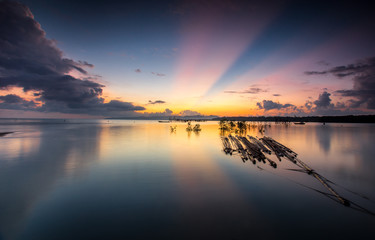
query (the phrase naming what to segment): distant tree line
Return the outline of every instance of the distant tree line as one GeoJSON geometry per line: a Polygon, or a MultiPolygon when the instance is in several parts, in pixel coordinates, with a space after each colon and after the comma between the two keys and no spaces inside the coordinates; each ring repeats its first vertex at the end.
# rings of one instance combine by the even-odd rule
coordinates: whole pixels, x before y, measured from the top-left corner
{"type": "Polygon", "coordinates": [[[296,117],[284,116],[264,116],[242,117],[223,117],[213,118],[212,120],[218,121],[222,120],[235,121],[248,121],[271,122],[317,122],[347,123],[375,123],[375,115],[349,115],[345,116],[312,116],[300,117],[294,116],[296,117]]]}

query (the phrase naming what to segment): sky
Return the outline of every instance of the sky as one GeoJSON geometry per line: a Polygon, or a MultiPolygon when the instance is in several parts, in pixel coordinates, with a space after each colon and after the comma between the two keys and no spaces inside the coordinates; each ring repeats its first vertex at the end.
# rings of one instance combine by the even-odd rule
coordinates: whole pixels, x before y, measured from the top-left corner
{"type": "Polygon", "coordinates": [[[204,116],[287,116],[369,114],[375,114],[375,19],[368,1],[246,1],[234,0],[216,1],[212,0],[188,1],[61,1],[21,0],[17,1],[0,1],[0,117],[33,118],[94,118],[113,117],[204,116]]]}

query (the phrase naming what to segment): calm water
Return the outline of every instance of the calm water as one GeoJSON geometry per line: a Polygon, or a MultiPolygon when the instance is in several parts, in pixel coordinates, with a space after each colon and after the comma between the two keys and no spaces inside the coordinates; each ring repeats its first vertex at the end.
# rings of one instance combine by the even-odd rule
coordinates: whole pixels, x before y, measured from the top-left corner
{"type": "MultiPolygon", "coordinates": [[[[328,192],[313,176],[287,169],[297,169],[294,165],[285,159],[281,162],[272,156],[279,166],[275,169],[264,163],[243,162],[238,155],[226,155],[223,151],[217,122],[202,123],[202,131],[198,134],[185,132],[185,123],[177,123],[177,132],[171,133],[169,128],[171,124],[154,121],[103,120],[32,120],[28,121],[0,120],[0,132],[15,132],[0,138],[0,239],[229,239],[311,239],[316,238],[368,239],[375,235],[375,216],[342,205],[317,191],[328,192]]],[[[368,210],[375,212],[375,125],[363,124],[311,124],[302,125],[271,125],[265,134],[286,145],[299,154],[299,158],[337,185],[331,184],[338,193],[368,210]],[[346,190],[341,186],[365,195],[370,201],[346,190]]],[[[247,133],[251,135],[261,137],[260,133],[255,129],[247,133]]]]}

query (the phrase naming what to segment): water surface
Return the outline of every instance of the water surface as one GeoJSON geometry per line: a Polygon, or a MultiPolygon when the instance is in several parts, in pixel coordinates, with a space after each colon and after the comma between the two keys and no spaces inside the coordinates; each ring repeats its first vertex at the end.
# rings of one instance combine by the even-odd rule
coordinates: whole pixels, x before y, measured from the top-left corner
{"type": "MultiPolygon", "coordinates": [[[[217,122],[204,122],[200,133],[189,133],[185,131],[186,123],[160,123],[154,121],[105,120],[0,120],[0,132],[14,132],[0,138],[0,239],[207,239],[279,239],[322,238],[339,237],[343,239],[368,238],[374,235],[375,216],[346,207],[316,191],[328,192],[316,179],[304,173],[288,170],[297,168],[285,159],[281,162],[274,158],[279,166],[275,169],[264,163],[243,162],[238,155],[226,155],[223,151],[217,122]],[[175,133],[170,132],[170,125],[178,125],[175,133]]],[[[267,128],[265,134],[286,145],[298,153],[300,159],[337,185],[332,185],[339,193],[365,209],[375,212],[375,164],[374,157],[375,124],[326,124],[309,123],[305,125],[289,125],[273,124],[267,128]],[[365,195],[370,201],[348,191],[342,187],[365,195]]],[[[257,129],[250,129],[248,135],[262,137],[257,129]]]]}

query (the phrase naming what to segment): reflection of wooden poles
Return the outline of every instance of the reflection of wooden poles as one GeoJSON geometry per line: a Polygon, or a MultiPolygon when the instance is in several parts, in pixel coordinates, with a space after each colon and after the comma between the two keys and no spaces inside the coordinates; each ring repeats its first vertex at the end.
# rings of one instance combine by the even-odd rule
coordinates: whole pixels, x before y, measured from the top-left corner
{"type": "Polygon", "coordinates": [[[266,158],[269,162],[272,167],[276,168],[277,166],[276,162],[272,160],[267,157],[266,158]]]}
{"type": "Polygon", "coordinates": [[[312,171],[312,175],[324,186],[339,200],[342,204],[346,206],[350,206],[350,202],[344,198],[339,195],[327,182],[328,180],[326,179],[322,176],[318,174],[313,170],[312,171]]]}
{"type": "Polygon", "coordinates": [[[0,132],[0,137],[5,136],[5,135],[13,133],[14,132],[0,132]]]}
{"type": "Polygon", "coordinates": [[[221,137],[222,142],[224,147],[224,152],[227,153],[232,154],[233,150],[228,138],[226,137],[221,137]]]}
{"type": "Polygon", "coordinates": [[[300,167],[304,169],[308,174],[313,176],[315,178],[325,187],[344,205],[346,206],[350,206],[350,202],[344,198],[339,195],[328,183],[329,180],[328,180],[319,174],[314,171],[316,170],[314,170],[298,158],[295,158],[295,159],[300,165],[300,167]]]}
{"type": "Polygon", "coordinates": [[[344,198],[339,195],[328,183],[328,180],[319,174],[314,171],[316,170],[314,170],[302,161],[301,160],[297,158],[297,153],[273,139],[269,137],[265,137],[261,139],[268,145],[269,145],[278,152],[303,169],[310,175],[311,175],[316,179],[335,196],[339,201],[341,203],[346,206],[350,206],[350,202],[344,198]]]}

